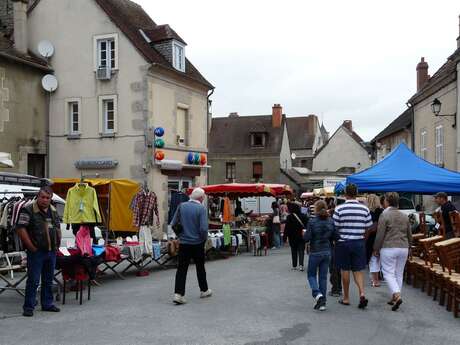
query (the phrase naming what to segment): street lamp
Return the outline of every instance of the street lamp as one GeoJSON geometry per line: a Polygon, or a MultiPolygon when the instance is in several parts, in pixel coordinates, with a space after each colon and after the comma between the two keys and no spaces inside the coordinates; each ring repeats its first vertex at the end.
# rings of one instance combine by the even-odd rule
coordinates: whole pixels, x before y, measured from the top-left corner
{"type": "Polygon", "coordinates": [[[454,118],[454,124],[451,126],[455,128],[456,126],[456,113],[452,114],[440,114],[442,106],[441,100],[440,102],[439,99],[435,98],[432,103],[431,106],[432,111],[435,116],[440,117],[449,116],[453,116],[454,118]]]}

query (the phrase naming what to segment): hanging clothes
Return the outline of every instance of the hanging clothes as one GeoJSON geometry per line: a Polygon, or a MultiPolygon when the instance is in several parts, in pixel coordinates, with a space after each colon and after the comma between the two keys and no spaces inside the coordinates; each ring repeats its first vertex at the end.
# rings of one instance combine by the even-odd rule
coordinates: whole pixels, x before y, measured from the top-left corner
{"type": "Polygon", "coordinates": [[[224,242],[224,246],[227,246],[231,244],[231,229],[229,224],[224,224],[223,227],[224,242]]]}
{"type": "Polygon", "coordinates": [[[97,196],[95,189],[86,183],[77,183],[74,187],[70,188],[67,193],[65,208],[64,209],[63,222],[67,224],[102,223],[97,196]]]}
{"type": "Polygon", "coordinates": [[[139,232],[139,242],[144,245],[144,250],[145,254],[152,255],[153,253],[153,242],[151,228],[148,226],[141,226],[139,232]]]}
{"type": "Polygon", "coordinates": [[[154,224],[158,226],[160,225],[159,213],[158,208],[158,200],[156,194],[153,192],[142,189],[134,196],[131,202],[130,208],[133,212],[133,225],[137,227],[154,224]]]}
{"type": "Polygon", "coordinates": [[[227,197],[224,198],[224,203],[222,213],[222,221],[225,223],[229,223],[231,222],[233,217],[232,216],[230,203],[230,199],[227,197]]]}
{"type": "Polygon", "coordinates": [[[80,251],[82,256],[93,256],[92,245],[92,241],[90,235],[90,231],[89,227],[85,226],[80,226],[80,228],[76,235],[76,245],[77,247],[80,251]]]}

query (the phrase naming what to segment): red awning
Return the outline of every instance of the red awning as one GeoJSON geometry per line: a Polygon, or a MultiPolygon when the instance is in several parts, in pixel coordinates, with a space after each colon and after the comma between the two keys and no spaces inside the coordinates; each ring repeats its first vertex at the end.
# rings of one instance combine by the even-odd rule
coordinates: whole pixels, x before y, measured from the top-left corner
{"type": "MultiPolygon", "coordinates": [[[[265,184],[261,183],[253,184],[248,184],[234,183],[232,184],[226,184],[214,185],[202,186],[202,187],[207,195],[220,196],[230,196],[241,197],[264,196],[270,196],[277,197],[284,196],[292,194],[292,190],[289,185],[275,184],[265,184]]],[[[187,190],[188,195],[194,190],[191,188],[187,190]]]]}

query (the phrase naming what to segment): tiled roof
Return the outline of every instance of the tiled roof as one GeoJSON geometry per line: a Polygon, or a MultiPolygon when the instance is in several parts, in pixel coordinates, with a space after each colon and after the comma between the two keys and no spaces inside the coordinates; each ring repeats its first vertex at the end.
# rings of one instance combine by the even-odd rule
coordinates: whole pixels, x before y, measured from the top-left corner
{"type": "Polygon", "coordinates": [[[41,69],[45,71],[51,71],[52,69],[45,60],[40,58],[36,56],[32,53],[25,54],[21,53],[14,49],[13,44],[10,40],[6,38],[0,33],[0,55],[6,58],[12,59],[15,61],[21,62],[30,66],[35,67],[41,69]]]}
{"type": "Polygon", "coordinates": [[[411,127],[412,123],[412,111],[410,108],[406,110],[399,116],[394,120],[384,129],[371,140],[371,142],[375,142],[386,137],[405,129],[411,127]]]}
{"type": "MultiPolygon", "coordinates": [[[[193,80],[211,89],[214,88],[201,74],[187,58],[186,60],[185,73],[175,69],[170,62],[153,47],[148,43],[139,31],[141,28],[144,32],[149,31],[154,31],[158,26],[143,9],[141,6],[130,0],[94,0],[104,11],[116,26],[124,33],[134,46],[144,57],[150,63],[155,64],[173,72],[177,75],[193,80]]],[[[36,0],[29,8],[29,12],[33,10],[41,0],[36,0]]],[[[171,34],[183,41],[171,28],[171,34]]],[[[160,29],[159,32],[164,31],[166,29],[160,29]]]]}
{"type": "Polygon", "coordinates": [[[306,149],[311,149],[313,146],[315,138],[315,129],[316,122],[312,116],[306,117],[290,117],[286,118],[287,127],[289,139],[290,147],[291,150],[306,149]]]}
{"type": "Polygon", "coordinates": [[[163,25],[158,25],[153,29],[148,29],[144,30],[144,31],[148,37],[153,41],[151,42],[159,42],[167,40],[174,39],[186,45],[186,42],[167,24],[163,25]]]}
{"type": "Polygon", "coordinates": [[[410,98],[409,102],[414,105],[433,95],[435,93],[443,88],[457,79],[457,75],[456,66],[460,59],[460,48],[458,48],[448,59],[436,72],[418,92],[410,98]]]}
{"type": "Polygon", "coordinates": [[[279,155],[281,151],[284,125],[285,121],[284,115],[281,128],[272,128],[272,115],[263,115],[261,116],[243,116],[231,117],[213,118],[208,144],[209,148],[209,155],[216,155],[226,154],[237,155],[265,155],[270,154],[279,155]],[[251,132],[262,132],[267,133],[267,141],[265,147],[259,148],[251,148],[251,132]]]}

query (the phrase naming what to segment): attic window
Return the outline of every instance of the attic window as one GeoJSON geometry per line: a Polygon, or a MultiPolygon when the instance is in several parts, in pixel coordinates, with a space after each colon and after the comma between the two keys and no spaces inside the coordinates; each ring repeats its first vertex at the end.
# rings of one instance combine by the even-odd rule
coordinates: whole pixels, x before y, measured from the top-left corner
{"type": "Polygon", "coordinates": [[[264,133],[252,133],[251,136],[251,146],[254,147],[265,147],[266,143],[266,134],[264,133]]]}
{"type": "Polygon", "coordinates": [[[185,72],[185,46],[177,41],[173,41],[173,64],[174,68],[182,72],[185,72]]]}

